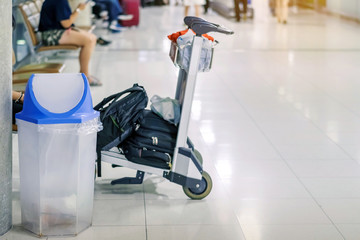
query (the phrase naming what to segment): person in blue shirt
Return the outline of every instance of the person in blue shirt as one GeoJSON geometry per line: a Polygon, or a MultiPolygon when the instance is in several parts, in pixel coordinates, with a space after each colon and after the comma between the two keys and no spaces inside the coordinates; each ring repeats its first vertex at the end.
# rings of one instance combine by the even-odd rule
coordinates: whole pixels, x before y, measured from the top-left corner
{"type": "Polygon", "coordinates": [[[42,41],[45,46],[60,45],[64,45],[69,44],[81,47],[79,58],[80,66],[80,72],[84,73],[88,79],[91,86],[98,86],[102,85],[100,81],[94,77],[90,76],[89,67],[90,59],[96,44],[97,40],[96,36],[94,34],[75,28],[73,24],[79,14],[79,12],[85,9],[87,3],[80,3],[74,12],[72,12],[67,0],[45,0],[42,6],[40,15],[39,30],[42,34],[42,41]]]}

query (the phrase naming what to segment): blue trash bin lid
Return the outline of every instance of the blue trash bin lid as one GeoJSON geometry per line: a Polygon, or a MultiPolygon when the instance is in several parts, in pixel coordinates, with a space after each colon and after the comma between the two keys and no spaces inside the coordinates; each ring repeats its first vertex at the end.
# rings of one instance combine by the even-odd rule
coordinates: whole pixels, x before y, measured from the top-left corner
{"type": "Polygon", "coordinates": [[[23,108],[21,112],[16,114],[16,119],[18,119],[38,124],[58,124],[81,123],[99,117],[99,112],[94,110],[93,107],[89,84],[85,75],[80,73],[67,74],[61,73],[63,74],[33,74],[30,78],[27,84],[23,108]]]}

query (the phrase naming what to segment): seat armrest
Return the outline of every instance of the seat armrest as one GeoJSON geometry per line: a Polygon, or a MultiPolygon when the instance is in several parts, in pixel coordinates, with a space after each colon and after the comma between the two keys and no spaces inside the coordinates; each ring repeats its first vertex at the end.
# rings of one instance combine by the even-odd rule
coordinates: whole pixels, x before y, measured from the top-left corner
{"type": "Polygon", "coordinates": [[[54,50],[75,50],[79,49],[79,46],[75,45],[56,45],[54,46],[40,46],[37,50],[38,52],[54,50]]]}
{"type": "Polygon", "coordinates": [[[28,72],[39,73],[58,73],[62,72],[65,67],[65,64],[61,63],[43,63],[39,64],[30,64],[23,66],[20,67],[13,72],[13,74],[28,73],[28,72]]]}

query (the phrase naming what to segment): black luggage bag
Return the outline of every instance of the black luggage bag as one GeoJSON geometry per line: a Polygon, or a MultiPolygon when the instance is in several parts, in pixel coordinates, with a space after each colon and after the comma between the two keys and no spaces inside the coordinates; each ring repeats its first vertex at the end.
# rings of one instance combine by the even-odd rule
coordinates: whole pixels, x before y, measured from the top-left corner
{"type": "Polygon", "coordinates": [[[101,151],[110,149],[117,146],[121,143],[128,137],[129,137],[134,130],[139,119],[142,115],[143,111],[147,105],[148,99],[145,89],[137,84],[134,84],[133,87],[112,95],[104,99],[94,107],[95,110],[100,111],[100,120],[103,125],[103,130],[97,133],[98,176],[101,176],[101,151]]]}
{"type": "Polygon", "coordinates": [[[125,155],[128,160],[136,163],[159,168],[169,169],[171,166],[171,161],[176,144],[177,131],[177,127],[158,116],[150,110],[143,110],[142,118],[139,122],[140,127],[134,131],[132,135],[127,139],[124,142],[121,147],[125,155]]]}

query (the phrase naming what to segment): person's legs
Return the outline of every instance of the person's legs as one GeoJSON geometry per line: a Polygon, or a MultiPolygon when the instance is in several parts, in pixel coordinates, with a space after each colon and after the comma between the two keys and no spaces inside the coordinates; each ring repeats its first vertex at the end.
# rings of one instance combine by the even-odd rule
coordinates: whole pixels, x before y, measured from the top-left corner
{"type": "Polygon", "coordinates": [[[184,8],[185,12],[185,16],[188,16],[190,6],[189,5],[185,5],[184,8]]]}
{"type": "Polygon", "coordinates": [[[277,18],[278,22],[281,23],[282,21],[282,14],[281,5],[282,1],[280,0],[276,0],[276,11],[275,11],[277,18]]]}
{"type": "Polygon", "coordinates": [[[130,20],[134,17],[131,14],[127,15],[124,14],[124,11],[120,4],[118,0],[97,0],[97,1],[106,5],[106,8],[108,12],[108,27],[113,33],[117,33],[121,31],[122,26],[118,23],[118,20],[130,20]]]}
{"type": "Polygon", "coordinates": [[[80,31],[68,30],[64,32],[59,41],[60,46],[61,45],[66,44],[72,44],[80,46],[81,48],[79,56],[80,70],[80,72],[84,73],[89,79],[90,75],[89,68],[90,59],[96,44],[96,37],[94,34],[83,31],[80,31]]]}
{"type": "Polygon", "coordinates": [[[288,13],[288,0],[282,0],[282,19],[283,23],[287,23],[288,13]]]}
{"type": "Polygon", "coordinates": [[[109,23],[110,23],[115,20],[117,20],[118,15],[119,15],[123,12],[118,2],[117,1],[117,5],[115,0],[98,0],[97,2],[104,4],[106,7],[107,12],[108,10],[109,23]]]}
{"type": "Polygon", "coordinates": [[[240,5],[240,0],[234,0],[234,4],[235,16],[237,22],[239,22],[241,20],[240,17],[240,8],[239,3],[240,5]]]}
{"type": "Polygon", "coordinates": [[[204,7],[203,5],[204,9],[204,14],[207,14],[208,10],[210,6],[210,0],[206,0],[205,3],[204,7]]]}
{"type": "Polygon", "coordinates": [[[118,13],[119,11],[119,14],[123,14],[124,12],[124,11],[120,4],[118,0],[108,0],[112,2],[113,8],[115,8],[118,13]]]}
{"type": "Polygon", "coordinates": [[[195,5],[195,15],[196,17],[200,17],[201,7],[201,5],[195,5]]]}
{"type": "Polygon", "coordinates": [[[242,0],[243,6],[243,18],[246,19],[247,17],[247,0],[242,0]]]}

